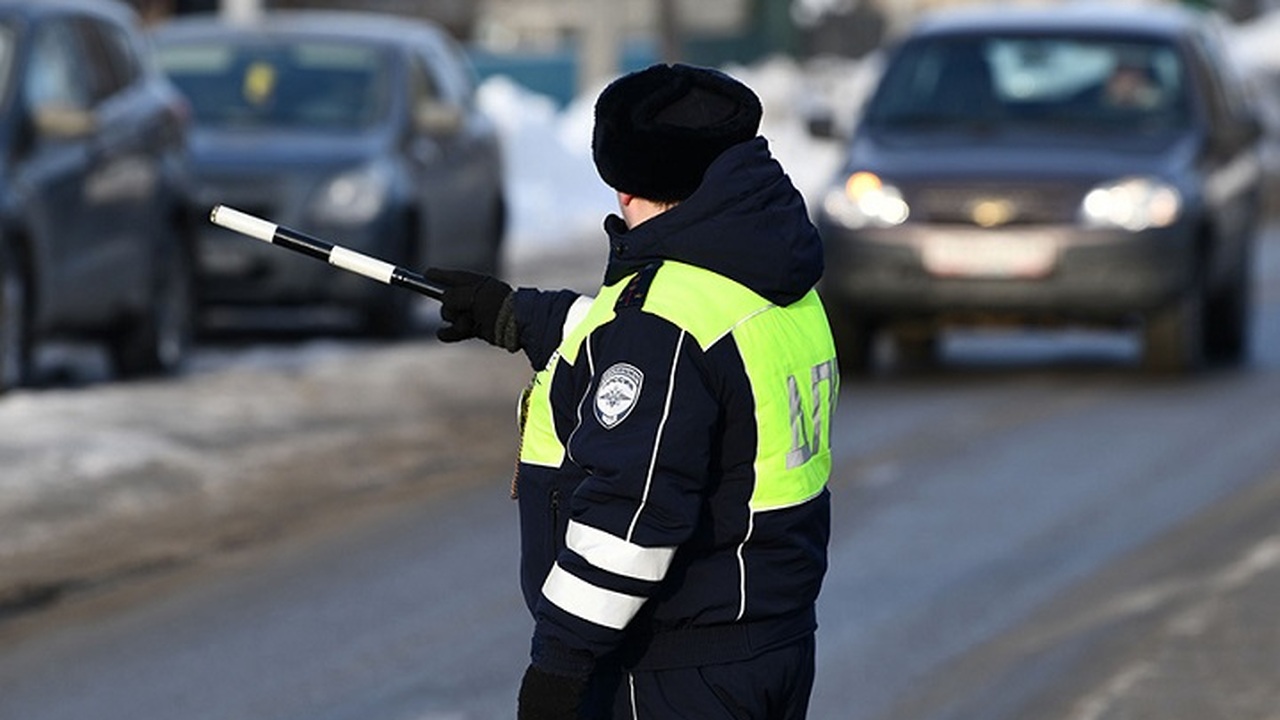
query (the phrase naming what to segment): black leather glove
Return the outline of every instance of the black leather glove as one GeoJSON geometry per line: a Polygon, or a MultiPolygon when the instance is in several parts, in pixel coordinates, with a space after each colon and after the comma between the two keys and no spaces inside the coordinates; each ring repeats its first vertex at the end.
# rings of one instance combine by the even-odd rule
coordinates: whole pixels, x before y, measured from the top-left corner
{"type": "Polygon", "coordinates": [[[585,679],[549,673],[530,665],[525,672],[519,692],[517,720],[578,720],[587,683],[585,679]]]}
{"type": "Polygon", "coordinates": [[[450,343],[477,337],[511,352],[519,350],[518,334],[512,303],[512,287],[495,277],[469,271],[428,268],[422,275],[427,281],[444,288],[440,318],[449,324],[438,329],[436,335],[440,341],[450,343]]]}

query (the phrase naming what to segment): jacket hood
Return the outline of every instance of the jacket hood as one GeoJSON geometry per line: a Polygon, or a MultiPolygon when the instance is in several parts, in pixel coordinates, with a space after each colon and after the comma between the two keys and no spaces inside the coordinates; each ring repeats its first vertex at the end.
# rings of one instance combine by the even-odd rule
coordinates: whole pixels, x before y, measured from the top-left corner
{"type": "Polygon", "coordinates": [[[803,198],[770,152],[763,136],[730,147],[710,165],[699,188],[685,201],[629,230],[620,216],[610,215],[604,223],[611,242],[605,281],[609,285],[652,262],[674,260],[707,269],[734,280],[777,305],[787,305],[804,296],[816,284],[824,269],[821,238],[810,220],[803,198]]]}

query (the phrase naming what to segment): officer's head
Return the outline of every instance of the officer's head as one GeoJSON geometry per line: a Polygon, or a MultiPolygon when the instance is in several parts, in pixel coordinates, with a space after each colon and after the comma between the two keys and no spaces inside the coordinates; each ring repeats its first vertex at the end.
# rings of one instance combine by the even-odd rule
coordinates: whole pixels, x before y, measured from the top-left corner
{"type": "Polygon", "coordinates": [[[683,201],[697,189],[708,166],[727,148],[756,137],[763,110],[757,95],[740,82],[717,70],[680,64],[657,64],[617,79],[602,92],[596,103],[592,148],[594,161],[601,178],[616,191],[663,203],[683,201]]]}

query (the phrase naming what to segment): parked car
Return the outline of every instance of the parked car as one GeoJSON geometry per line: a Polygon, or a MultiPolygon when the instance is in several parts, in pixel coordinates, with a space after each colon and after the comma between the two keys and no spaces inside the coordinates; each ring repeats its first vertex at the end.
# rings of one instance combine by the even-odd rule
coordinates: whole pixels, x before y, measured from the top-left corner
{"type": "Polygon", "coordinates": [[[1208,16],[1178,7],[1072,5],[982,8],[944,12],[921,22],[888,54],[883,74],[862,112],[848,147],[847,164],[821,202],[818,216],[829,256],[823,291],[845,369],[856,372],[871,367],[876,334],[884,330],[895,342],[899,357],[914,361],[933,359],[939,331],[949,326],[994,323],[1048,326],[1070,324],[1141,328],[1145,366],[1165,373],[1193,371],[1207,358],[1239,363],[1245,356],[1249,333],[1250,267],[1260,199],[1259,124],[1208,16]]]}
{"type": "Polygon", "coordinates": [[[40,3],[0,1],[0,392],[29,381],[34,347],[42,340],[65,335],[106,341],[119,372],[128,375],[175,370],[184,359],[192,337],[191,264],[183,226],[185,101],[156,67],[132,9],[110,0],[46,0],[40,3]]]}
{"type": "MultiPolygon", "coordinates": [[[[169,22],[153,31],[162,68],[193,103],[195,123],[190,143],[194,176],[193,209],[207,218],[210,207],[224,204],[405,267],[444,266],[494,273],[499,270],[506,219],[501,150],[495,125],[476,107],[474,73],[460,49],[441,29],[425,21],[387,15],[303,10],[268,12],[251,26],[230,24],[216,16],[191,16],[169,22]]],[[[216,228],[205,221],[198,242],[199,296],[203,305],[334,305],[358,310],[372,331],[393,337],[411,329],[413,295],[216,228]]]]}

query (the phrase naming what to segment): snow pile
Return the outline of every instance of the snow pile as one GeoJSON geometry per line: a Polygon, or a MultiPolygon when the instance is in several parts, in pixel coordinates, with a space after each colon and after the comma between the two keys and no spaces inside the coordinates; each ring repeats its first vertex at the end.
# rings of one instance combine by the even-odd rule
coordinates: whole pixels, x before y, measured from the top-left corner
{"type": "MultiPolygon", "coordinates": [[[[594,100],[602,88],[592,88],[560,111],[552,99],[529,91],[504,76],[487,79],[479,89],[478,102],[500,129],[506,158],[511,229],[508,245],[515,258],[528,255],[548,245],[599,236],[602,218],[616,210],[615,196],[596,175],[590,152],[594,100]]],[[[873,77],[869,64],[850,61],[824,61],[806,67],[789,58],[777,57],[753,66],[731,66],[723,69],[756,90],[765,109],[761,132],[770,142],[773,152],[810,204],[838,168],[841,152],[840,143],[810,138],[805,125],[808,115],[817,108],[829,108],[847,128],[873,77]]]]}

